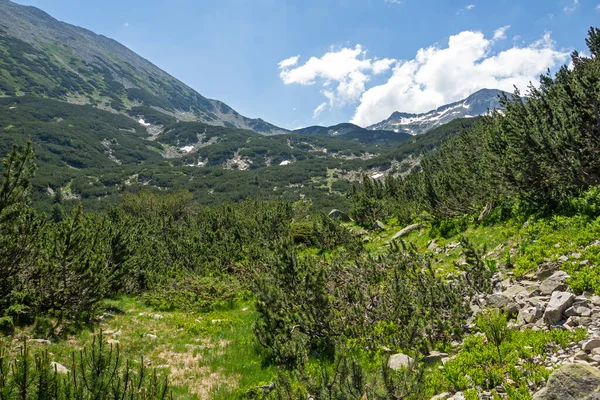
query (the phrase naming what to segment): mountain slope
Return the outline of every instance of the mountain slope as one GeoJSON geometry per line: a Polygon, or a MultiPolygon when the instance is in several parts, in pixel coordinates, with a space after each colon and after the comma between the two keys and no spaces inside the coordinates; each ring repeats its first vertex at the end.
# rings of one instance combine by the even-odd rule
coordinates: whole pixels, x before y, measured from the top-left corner
{"type": "Polygon", "coordinates": [[[75,26],[57,20],[37,8],[19,5],[7,0],[0,0],[0,95],[14,96],[23,93],[55,98],[81,104],[90,103],[102,108],[123,111],[133,106],[143,105],[159,110],[180,120],[205,122],[214,125],[248,129],[265,134],[283,133],[287,131],[261,120],[244,117],[222,102],[206,98],[116,41],[75,26]]]}
{"type": "Polygon", "coordinates": [[[478,116],[484,114],[489,110],[500,107],[500,96],[503,92],[499,90],[491,89],[483,89],[474,93],[465,99],[457,102],[442,106],[435,110],[420,114],[398,112],[394,112],[389,118],[379,123],[370,126],[366,129],[373,130],[389,130],[397,132],[404,132],[412,135],[416,135],[424,133],[438,126],[444,125],[457,118],[468,118],[478,116]]]}
{"type": "Polygon", "coordinates": [[[350,123],[342,123],[330,127],[314,126],[304,128],[293,131],[292,133],[306,135],[316,135],[337,137],[341,139],[357,141],[364,144],[382,143],[393,144],[399,143],[410,138],[410,135],[403,132],[396,132],[388,130],[369,130],[350,123]]]}

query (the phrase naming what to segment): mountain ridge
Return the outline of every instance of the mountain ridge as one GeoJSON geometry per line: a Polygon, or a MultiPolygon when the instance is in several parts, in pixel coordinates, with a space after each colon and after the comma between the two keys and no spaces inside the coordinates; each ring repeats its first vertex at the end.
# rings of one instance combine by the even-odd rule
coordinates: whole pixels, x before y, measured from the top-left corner
{"type": "Polygon", "coordinates": [[[398,132],[404,132],[412,135],[416,135],[424,133],[434,128],[445,124],[457,118],[472,118],[487,113],[489,110],[500,107],[500,95],[503,93],[509,93],[496,89],[480,89],[464,99],[449,104],[443,105],[434,110],[423,113],[408,113],[397,111],[391,114],[389,118],[385,120],[367,127],[368,130],[388,130],[398,132]]]}
{"type": "Polygon", "coordinates": [[[254,119],[243,116],[222,101],[206,98],[193,89],[115,40],[83,28],[57,20],[42,10],[31,6],[23,6],[7,0],[0,0],[0,84],[0,90],[5,94],[30,93],[69,101],[89,102],[121,111],[135,105],[143,105],[174,114],[181,120],[194,120],[214,125],[248,129],[265,134],[286,133],[290,131],[271,124],[259,118],[254,119]],[[23,68],[29,68],[24,76],[10,68],[10,57],[17,59],[23,68]]]}

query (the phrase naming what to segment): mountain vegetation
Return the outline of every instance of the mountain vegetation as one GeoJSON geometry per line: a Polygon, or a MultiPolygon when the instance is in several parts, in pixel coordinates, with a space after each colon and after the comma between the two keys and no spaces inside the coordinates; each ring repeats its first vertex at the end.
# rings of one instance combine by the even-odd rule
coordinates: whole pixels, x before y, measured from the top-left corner
{"type": "Polygon", "coordinates": [[[457,119],[415,137],[392,131],[373,131],[346,124],[328,128],[314,127],[283,135],[263,135],[253,123],[216,101],[205,99],[116,43],[82,29],[64,25],[41,12],[0,0],[0,39],[0,151],[5,153],[0,184],[0,399],[8,399],[406,399],[532,399],[567,398],[567,394],[547,396],[559,375],[565,387],[585,388],[576,381],[600,366],[600,164],[600,28],[590,28],[587,43],[590,56],[572,53],[572,66],[547,74],[523,96],[519,92],[499,98],[502,108],[476,118],[457,119]],[[42,21],[44,40],[28,29],[33,21],[42,21]],[[584,373],[563,367],[585,362],[584,373]],[[99,59],[89,40],[107,52],[99,59]]]}

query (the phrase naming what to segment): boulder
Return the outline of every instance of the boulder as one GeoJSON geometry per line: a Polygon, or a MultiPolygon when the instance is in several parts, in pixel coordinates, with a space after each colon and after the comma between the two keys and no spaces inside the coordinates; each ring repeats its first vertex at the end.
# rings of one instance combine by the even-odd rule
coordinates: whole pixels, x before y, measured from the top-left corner
{"type": "Polygon", "coordinates": [[[540,287],[541,292],[544,294],[549,295],[556,291],[563,291],[567,289],[568,287],[566,283],[564,282],[552,279],[548,279],[543,281],[540,287]]]}
{"type": "Polygon", "coordinates": [[[406,355],[399,353],[398,353],[391,356],[388,361],[388,367],[393,370],[398,370],[402,368],[408,367],[414,363],[414,359],[406,355]]]}
{"type": "Polygon", "coordinates": [[[395,234],[392,238],[392,240],[395,240],[408,234],[415,230],[420,229],[423,225],[419,223],[415,224],[413,224],[406,227],[401,230],[395,234]]]}
{"type": "Polygon", "coordinates": [[[576,316],[589,317],[591,316],[591,311],[589,308],[582,306],[578,306],[574,306],[569,308],[564,313],[566,317],[572,317],[576,316]]]}
{"type": "Polygon", "coordinates": [[[600,348],[600,339],[598,338],[595,338],[587,340],[582,344],[582,350],[587,351],[591,351],[597,348],[600,348]]]}
{"type": "Polygon", "coordinates": [[[573,304],[575,296],[571,293],[565,292],[557,292],[552,293],[552,296],[546,308],[544,315],[544,322],[547,324],[553,324],[559,321],[563,318],[563,312],[573,304]]]}
{"type": "Polygon", "coordinates": [[[576,363],[574,364],[567,364],[554,371],[549,378],[546,387],[539,391],[533,395],[533,400],[572,400],[599,399],[600,377],[600,371],[584,363],[576,363]]]}
{"type": "Polygon", "coordinates": [[[570,274],[569,276],[565,271],[556,271],[547,279],[549,280],[553,280],[562,282],[566,282],[567,279],[570,278],[570,274]]]}
{"type": "Polygon", "coordinates": [[[384,224],[380,221],[375,221],[375,222],[371,228],[371,232],[372,231],[384,230],[385,228],[384,224]]]}
{"type": "Polygon", "coordinates": [[[511,301],[509,298],[502,294],[492,294],[487,297],[487,306],[494,308],[501,309],[502,309],[508,306],[511,301]]]}
{"type": "Polygon", "coordinates": [[[337,209],[332,209],[328,215],[328,217],[333,218],[338,218],[345,222],[347,222],[351,221],[350,217],[345,213],[337,209]]]}
{"type": "Polygon", "coordinates": [[[61,374],[68,374],[69,372],[69,371],[66,366],[63,365],[59,363],[52,361],[50,364],[52,370],[56,371],[56,373],[61,374]]]}
{"type": "Polygon", "coordinates": [[[535,275],[536,279],[541,280],[547,279],[549,277],[560,267],[558,263],[548,262],[538,265],[538,269],[535,275]]]}
{"type": "Polygon", "coordinates": [[[527,294],[528,296],[528,292],[527,289],[523,286],[519,284],[512,286],[505,290],[502,294],[507,297],[511,299],[515,299],[518,295],[523,294],[527,294]]]}
{"type": "Polygon", "coordinates": [[[527,307],[520,310],[517,319],[517,323],[520,325],[535,323],[537,321],[542,317],[544,313],[541,305],[537,305],[532,307],[527,307]]]}

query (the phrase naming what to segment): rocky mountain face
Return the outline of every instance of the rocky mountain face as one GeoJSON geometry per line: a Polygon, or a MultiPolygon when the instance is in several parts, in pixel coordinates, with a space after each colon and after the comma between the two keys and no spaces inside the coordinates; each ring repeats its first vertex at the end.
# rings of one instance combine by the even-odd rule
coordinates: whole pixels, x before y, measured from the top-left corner
{"type": "Polygon", "coordinates": [[[131,114],[141,113],[140,107],[152,108],[183,121],[198,121],[220,126],[248,129],[265,134],[283,133],[288,132],[262,120],[244,117],[227,105],[219,101],[205,98],[194,90],[116,41],[82,28],[58,21],[37,8],[19,5],[7,0],[0,0],[0,95],[9,96],[28,94],[54,98],[80,104],[93,104],[101,108],[119,111],[128,110],[131,114]]]}
{"type": "Polygon", "coordinates": [[[478,116],[484,114],[490,110],[500,107],[500,96],[503,92],[499,90],[491,89],[483,89],[476,92],[465,99],[457,102],[442,106],[435,110],[420,114],[398,112],[394,112],[389,118],[379,123],[370,126],[366,129],[373,130],[384,130],[407,133],[411,135],[416,135],[424,133],[434,128],[445,124],[457,118],[466,118],[478,116]]]}

